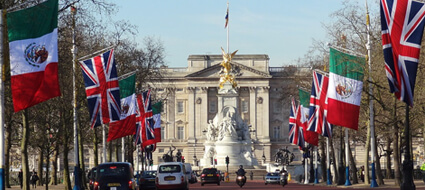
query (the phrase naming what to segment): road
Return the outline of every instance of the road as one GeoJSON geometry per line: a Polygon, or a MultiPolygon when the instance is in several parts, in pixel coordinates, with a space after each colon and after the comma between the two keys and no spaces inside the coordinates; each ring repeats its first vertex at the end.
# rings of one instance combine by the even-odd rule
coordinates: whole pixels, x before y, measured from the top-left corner
{"type": "MultiPolygon", "coordinates": [[[[385,185],[380,186],[376,188],[371,188],[367,185],[363,184],[357,184],[350,186],[326,186],[323,182],[318,184],[306,184],[308,185],[301,184],[291,181],[287,186],[283,187],[279,185],[270,184],[265,186],[263,180],[249,180],[244,187],[239,188],[233,180],[230,182],[222,182],[220,186],[212,184],[206,184],[203,186],[198,182],[189,186],[190,190],[235,190],[239,189],[244,190],[248,189],[253,190],[280,190],[284,189],[299,190],[327,190],[344,189],[367,190],[375,189],[382,190],[400,190],[400,188],[395,186],[393,180],[385,180],[385,185]]],[[[421,180],[415,180],[414,182],[417,190],[425,190],[425,183],[421,180]]],[[[58,185],[49,186],[49,190],[61,190],[65,189],[62,183],[58,185]]],[[[45,190],[45,186],[37,186],[37,188],[32,190],[45,190]]],[[[11,190],[20,190],[19,186],[12,186],[11,190]]]]}
{"type": "MultiPolygon", "coordinates": [[[[299,190],[321,190],[344,189],[367,190],[374,189],[397,190],[401,189],[392,185],[384,185],[380,187],[376,188],[371,188],[367,185],[362,184],[358,184],[350,186],[327,186],[323,183],[315,184],[300,184],[293,182],[290,183],[284,187],[276,184],[271,184],[265,185],[263,180],[255,180],[251,181],[249,180],[241,189],[234,181],[230,182],[222,182],[220,186],[213,184],[206,184],[202,187],[200,183],[191,184],[189,188],[192,190],[234,190],[238,189],[263,190],[267,189],[268,190],[280,190],[284,189],[299,190]]],[[[425,186],[423,182],[415,181],[416,185],[416,190],[425,190],[425,186]]]]}

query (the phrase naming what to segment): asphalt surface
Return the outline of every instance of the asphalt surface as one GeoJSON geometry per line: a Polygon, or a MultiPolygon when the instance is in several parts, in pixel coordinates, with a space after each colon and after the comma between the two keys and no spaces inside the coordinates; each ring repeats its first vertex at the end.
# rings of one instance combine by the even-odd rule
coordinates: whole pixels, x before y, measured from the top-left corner
{"type": "MultiPolygon", "coordinates": [[[[385,184],[375,188],[371,188],[370,185],[360,184],[356,184],[349,186],[339,186],[333,185],[329,186],[322,182],[317,184],[299,184],[291,180],[289,184],[284,187],[276,184],[271,184],[265,185],[263,180],[248,180],[245,186],[239,188],[233,179],[228,182],[221,182],[220,186],[213,184],[206,184],[202,187],[200,183],[191,184],[188,188],[196,190],[198,189],[207,190],[214,190],[221,189],[225,190],[246,189],[253,189],[251,190],[257,189],[259,190],[268,189],[272,190],[277,189],[314,190],[351,189],[361,190],[372,189],[398,190],[401,188],[394,185],[394,180],[385,180],[385,184]]],[[[417,190],[425,190],[425,183],[421,180],[415,180],[414,182],[417,190]]],[[[52,185],[49,185],[49,190],[65,190],[64,186],[61,184],[56,186],[52,185]]],[[[31,190],[44,190],[47,188],[44,186],[38,186],[34,189],[32,187],[31,190]]],[[[11,190],[17,190],[21,188],[18,186],[12,186],[11,190]]]]}

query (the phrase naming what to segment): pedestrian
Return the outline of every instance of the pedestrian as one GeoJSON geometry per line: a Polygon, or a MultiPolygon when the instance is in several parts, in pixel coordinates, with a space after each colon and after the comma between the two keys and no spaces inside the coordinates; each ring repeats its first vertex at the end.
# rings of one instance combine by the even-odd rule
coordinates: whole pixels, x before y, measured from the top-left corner
{"type": "Polygon", "coordinates": [[[253,171],[250,171],[250,180],[253,180],[253,175],[254,177],[253,171]]]}
{"type": "Polygon", "coordinates": [[[361,166],[360,171],[360,178],[362,181],[363,183],[364,181],[364,166],[361,166]]]}
{"type": "Polygon", "coordinates": [[[37,176],[37,172],[33,171],[33,173],[31,177],[30,178],[30,182],[33,188],[36,188],[36,184],[39,179],[38,174],[37,176]]]}
{"type": "Polygon", "coordinates": [[[18,174],[18,178],[21,189],[23,188],[23,172],[21,168],[18,174]]]}

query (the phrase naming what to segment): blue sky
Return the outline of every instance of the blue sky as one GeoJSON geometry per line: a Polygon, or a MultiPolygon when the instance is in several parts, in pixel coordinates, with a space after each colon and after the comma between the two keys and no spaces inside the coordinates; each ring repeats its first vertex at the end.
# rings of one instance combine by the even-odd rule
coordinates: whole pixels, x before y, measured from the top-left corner
{"type": "MultiPolygon", "coordinates": [[[[152,36],[162,41],[165,49],[165,63],[171,67],[187,67],[187,59],[189,55],[221,54],[221,46],[226,50],[226,31],[224,27],[227,2],[229,2],[229,48],[231,52],[238,50],[238,54],[268,54],[270,59],[270,66],[275,67],[298,64],[293,60],[304,56],[313,43],[313,39],[318,40],[326,40],[326,33],[322,23],[331,23],[330,14],[342,8],[342,0],[221,0],[121,0],[116,3],[119,9],[116,14],[115,20],[126,20],[138,27],[138,35],[136,40],[141,43],[144,37],[152,36]]],[[[364,0],[350,0],[350,2],[364,4],[364,0]]],[[[377,6],[373,0],[369,0],[369,6],[377,6]]]]}

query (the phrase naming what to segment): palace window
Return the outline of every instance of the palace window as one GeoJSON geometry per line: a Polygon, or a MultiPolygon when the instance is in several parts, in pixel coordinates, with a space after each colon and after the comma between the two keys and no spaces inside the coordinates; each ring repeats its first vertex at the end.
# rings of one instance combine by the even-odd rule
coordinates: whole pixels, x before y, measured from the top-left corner
{"type": "Polygon", "coordinates": [[[184,127],[180,126],[178,127],[177,128],[177,139],[184,139],[184,127]]]}
{"type": "Polygon", "coordinates": [[[217,111],[216,106],[216,102],[214,101],[209,101],[209,113],[216,113],[217,112],[216,109],[217,111]]]}
{"type": "Polygon", "coordinates": [[[165,127],[161,127],[161,140],[164,140],[165,138],[165,127]]]}
{"type": "Polygon", "coordinates": [[[242,101],[242,107],[241,105],[242,111],[241,109],[242,113],[248,113],[249,108],[248,101],[244,101],[246,100],[242,101]]]}
{"type": "Polygon", "coordinates": [[[273,112],[276,113],[281,113],[282,109],[282,105],[278,103],[275,103],[273,107],[273,112]]]}
{"type": "Polygon", "coordinates": [[[177,104],[177,113],[184,113],[184,106],[183,101],[178,101],[177,104]]]}
{"type": "Polygon", "coordinates": [[[280,127],[274,127],[273,130],[274,134],[273,135],[274,139],[280,139],[280,127]]]}

